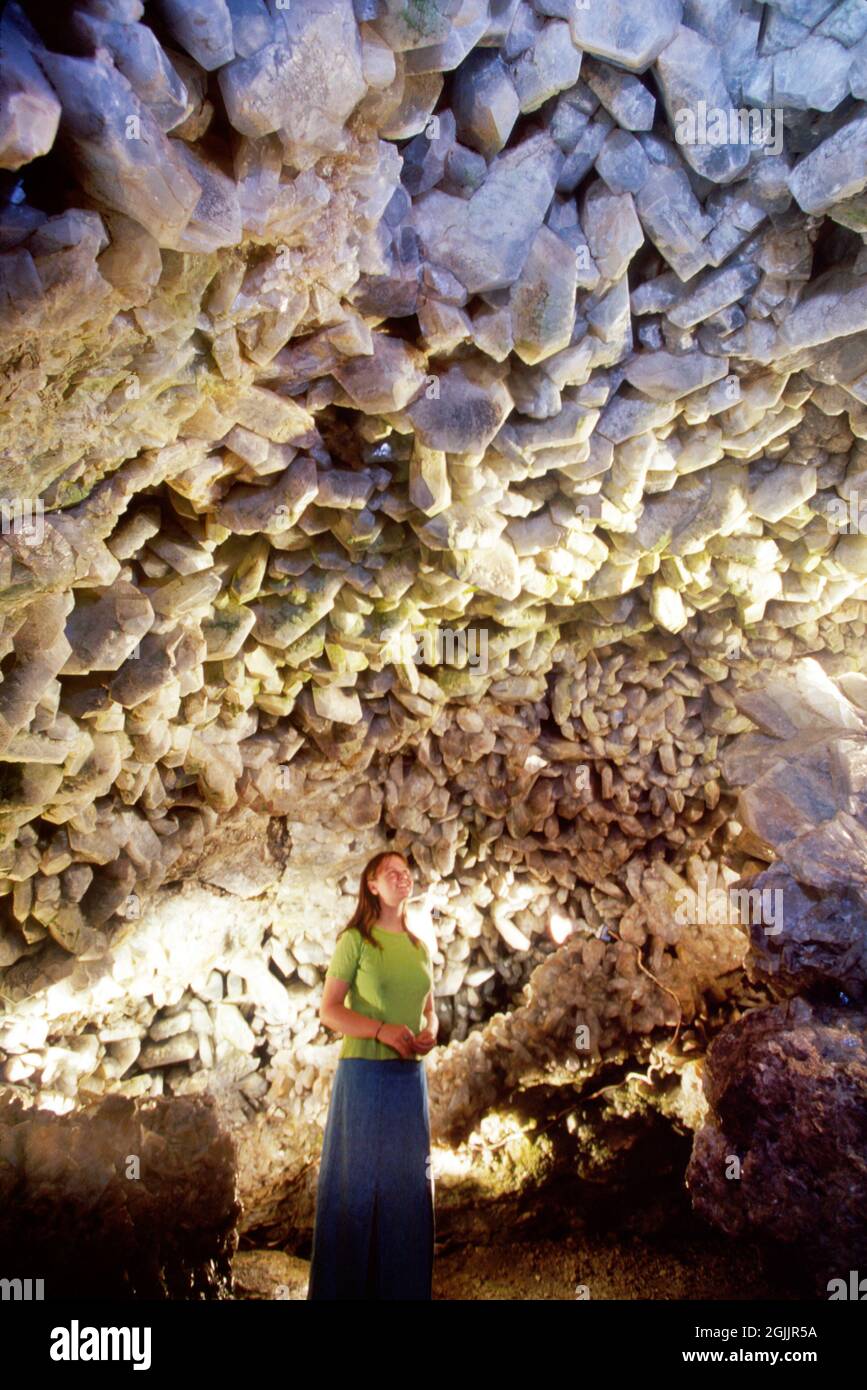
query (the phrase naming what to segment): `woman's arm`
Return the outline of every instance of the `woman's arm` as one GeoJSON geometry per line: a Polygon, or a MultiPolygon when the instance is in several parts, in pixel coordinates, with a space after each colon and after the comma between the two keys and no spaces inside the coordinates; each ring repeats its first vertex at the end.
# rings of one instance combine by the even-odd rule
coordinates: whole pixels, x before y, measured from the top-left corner
{"type": "Polygon", "coordinates": [[[439,1025],[438,1016],[435,1009],[433,991],[431,990],[428,995],[424,1005],[423,1011],[426,1021],[427,1027],[432,1033],[435,1038],[437,1034],[439,1025]]]}
{"type": "Polygon", "coordinates": [[[343,1002],[351,983],[334,977],[328,977],[325,981],[319,1015],[320,1019],[324,1026],[334,1031],[351,1037],[362,1038],[373,1038],[382,1025],[381,1021],[345,1007],[343,1002]]]}

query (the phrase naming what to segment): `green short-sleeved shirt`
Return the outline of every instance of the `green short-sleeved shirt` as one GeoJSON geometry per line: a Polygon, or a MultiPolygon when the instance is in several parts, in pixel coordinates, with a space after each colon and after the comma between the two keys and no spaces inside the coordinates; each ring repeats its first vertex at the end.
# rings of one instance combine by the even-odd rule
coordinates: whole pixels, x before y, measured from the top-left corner
{"type": "MultiPolygon", "coordinates": [[[[372,931],[376,941],[383,943],[381,951],[364,939],[357,927],[346,930],[339,936],[326,976],[347,981],[351,984],[343,1003],[347,1008],[383,1022],[406,1024],[417,1034],[425,1025],[423,1007],[428,994],[433,989],[433,979],[428,949],[422,941],[417,948],[405,932],[393,933],[374,925],[372,931]]],[[[359,1057],[377,1060],[402,1060],[393,1048],[371,1038],[357,1038],[345,1035],[339,1057],[359,1057]]],[[[414,1060],[423,1061],[420,1053],[414,1060]]]]}

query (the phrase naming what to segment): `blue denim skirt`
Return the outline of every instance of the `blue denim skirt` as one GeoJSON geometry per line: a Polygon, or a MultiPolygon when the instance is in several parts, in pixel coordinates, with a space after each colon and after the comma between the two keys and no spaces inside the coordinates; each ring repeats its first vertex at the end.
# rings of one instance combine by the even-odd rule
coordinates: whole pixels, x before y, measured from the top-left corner
{"type": "Polygon", "coordinates": [[[435,1221],[427,1079],[423,1061],[340,1058],[332,1088],[319,1172],[308,1299],[431,1299],[435,1221]]]}

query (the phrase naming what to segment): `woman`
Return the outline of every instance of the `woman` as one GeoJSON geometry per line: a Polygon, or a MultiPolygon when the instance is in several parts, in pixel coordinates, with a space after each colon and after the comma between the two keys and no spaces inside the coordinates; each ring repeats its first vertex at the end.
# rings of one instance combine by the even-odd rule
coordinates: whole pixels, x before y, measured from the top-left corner
{"type": "Polygon", "coordinates": [[[430,1135],[427,1082],[423,1059],[435,1044],[438,1022],[433,1001],[433,977],[428,949],[406,926],[405,909],[412,885],[411,869],[403,855],[386,850],[373,857],[362,872],[358,904],[351,920],[340,933],[326,977],[319,1017],[325,1026],[344,1035],[331,1095],[319,1174],[308,1299],[431,1299],[434,1232],[434,1194],[430,1163],[430,1135]]]}

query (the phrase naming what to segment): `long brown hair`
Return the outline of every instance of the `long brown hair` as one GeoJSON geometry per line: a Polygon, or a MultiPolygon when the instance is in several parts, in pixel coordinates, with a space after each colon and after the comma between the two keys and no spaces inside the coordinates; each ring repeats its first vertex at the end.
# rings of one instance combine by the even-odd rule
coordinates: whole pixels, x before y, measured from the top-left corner
{"type": "MultiPolygon", "coordinates": [[[[352,916],[348,923],[338,932],[338,937],[352,928],[357,928],[361,934],[362,938],[380,950],[384,949],[381,942],[375,940],[372,935],[372,928],[378,918],[380,910],[379,898],[371,891],[367,879],[374,877],[380,865],[386,858],[395,857],[401,858],[409,870],[410,866],[406,856],[395,850],[387,849],[379,852],[369,860],[361,874],[358,901],[352,916]]],[[[424,944],[409,929],[406,922],[406,898],[401,905],[401,918],[404,929],[415,946],[424,944]]]]}

